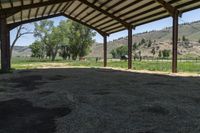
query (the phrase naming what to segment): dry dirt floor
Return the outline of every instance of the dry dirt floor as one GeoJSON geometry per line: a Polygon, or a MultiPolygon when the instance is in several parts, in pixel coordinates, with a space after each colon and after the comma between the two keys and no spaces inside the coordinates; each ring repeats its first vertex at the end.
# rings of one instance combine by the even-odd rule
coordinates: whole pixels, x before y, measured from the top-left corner
{"type": "Polygon", "coordinates": [[[107,69],[87,68],[62,68],[57,69],[20,70],[10,74],[0,74],[0,133],[200,133],[200,77],[185,77],[154,74],[148,74],[107,69]]]}

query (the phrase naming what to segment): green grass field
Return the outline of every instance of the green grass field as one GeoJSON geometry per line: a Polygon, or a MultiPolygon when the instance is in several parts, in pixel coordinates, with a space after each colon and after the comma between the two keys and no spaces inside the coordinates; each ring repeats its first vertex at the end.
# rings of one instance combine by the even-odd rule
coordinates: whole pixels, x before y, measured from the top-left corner
{"type": "MultiPolygon", "coordinates": [[[[43,67],[61,67],[74,66],[93,67],[101,67],[103,66],[103,62],[101,61],[97,62],[93,59],[89,59],[85,61],[64,61],[60,59],[55,60],[57,61],[52,62],[48,60],[44,60],[32,59],[28,58],[30,59],[13,59],[12,62],[12,68],[17,69],[33,69],[43,67]]],[[[145,70],[154,71],[171,72],[171,62],[169,61],[133,61],[133,69],[136,70],[145,70]]],[[[187,62],[179,62],[178,65],[178,70],[179,72],[183,72],[200,73],[200,62],[193,62],[189,61],[187,62]]],[[[119,68],[127,69],[127,64],[129,64],[125,61],[113,61],[109,60],[108,63],[108,67],[119,68]]]]}

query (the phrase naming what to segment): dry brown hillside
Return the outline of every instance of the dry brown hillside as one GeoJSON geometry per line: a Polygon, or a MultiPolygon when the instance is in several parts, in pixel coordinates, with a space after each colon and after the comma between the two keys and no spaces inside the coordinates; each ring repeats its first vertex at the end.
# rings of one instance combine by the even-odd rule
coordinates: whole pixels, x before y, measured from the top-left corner
{"type": "MultiPolygon", "coordinates": [[[[173,28],[169,27],[162,30],[146,32],[134,35],[133,36],[133,42],[138,44],[143,39],[144,39],[146,43],[145,43],[139,47],[137,47],[139,48],[133,52],[138,54],[139,50],[142,54],[142,56],[145,56],[152,57],[153,55],[151,51],[153,50],[151,49],[155,49],[156,52],[154,56],[158,56],[159,52],[159,51],[166,50],[171,50],[172,46],[171,42],[172,34],[172,29],[173,28]],[[152,43],[151,46],[148,46],[149,39],[152,43]]],[[[179,45],[178,43],[179,48],[178,50],[179,56],[184,57],[199,57],[200,55],[200,21],[195,21],[197,22],[187,23],[183,24],[179,26],[179,45]],[[183,36],[185,36],[186,41],[183,41],[183,36]]],[[[115,49],[123,45],[127,45],[127,37],[123,37],[118,39],[111,42],[108,42],[108,49],[109,57],[111,57],[110,53],[112,49],[115,49]]],[[[93,57],[102,57],[102,53],[103,48],[102,44],[97,43],[92,46],[92,51],[90,55],[88,56],[93,57]]]]}

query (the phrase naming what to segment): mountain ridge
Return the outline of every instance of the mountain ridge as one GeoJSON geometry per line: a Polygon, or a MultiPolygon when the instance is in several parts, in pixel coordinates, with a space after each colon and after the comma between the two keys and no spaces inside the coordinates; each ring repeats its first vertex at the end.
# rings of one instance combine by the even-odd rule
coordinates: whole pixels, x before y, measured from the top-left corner
{"type": "MultiPolygon", "coordinates": [[[[186,56],[199,57],[200,55],[200,21],[195,21],[195,22],[180,24],[179,27],[179,41],[178,45],[179,51],[178,50],[179,56],[186,56]],[[184,37],[188,40],[189,40],[189,44],[186,45],[182,40],[183,36],[184,37]]],[[[153,56],[151,52],[153,48],[156,48],[156,56],[158,56],[160,50],[171,50],[172,48],[172,27],[167,27],[161,30],[154,30],[147,32],[140,33],[133,35],[133,42],[135,43],[139,43],[143,38],[147,41],[151,40],[153,42],[157,42],[150,47],[149,48],[145,46],[140,47],[140,50],[136,50],[135,52],[141,51],[142,52],[142,56],[153,56]]],[[[108,42],[108,57],[111,58],[111,53],[110,55],[111,50],[115,49],[118,47],[122,46],[127,45],[127,35],[126,37],[122,37],[118,39],[108,42]]],[[[103,44],[101,43],[97,43],[92,46],[92,51],[90,55],[88,56],[93,57],[103,57],[103,44]]]]}

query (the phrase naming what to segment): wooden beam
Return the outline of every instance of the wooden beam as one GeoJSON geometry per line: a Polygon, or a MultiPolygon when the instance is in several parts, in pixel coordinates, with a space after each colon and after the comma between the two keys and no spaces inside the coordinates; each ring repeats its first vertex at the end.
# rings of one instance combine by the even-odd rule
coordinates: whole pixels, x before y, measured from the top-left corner
{"type": "Polygon", "coordinates": [[[132,69],[132,27],[129,27],[128,30],[128,69],[132,69]]]}
{"type": "MultiPolygon", "coordinates": [[[[94,9],[88,13],[81,18],[80,20],[86,19],[88,17],[93,14],[96,10],[94,9]]],[[[98,0],[94,0],[92,3],[94,6],[98,0]]],[[[101,4],[100,8],[101,7],[106,3],[108,2],[104,2],[103,4],[101,4]]],[[[90,6],[86,6],[89,8],[90,8],[90,6]]],[[[86,10],[87,10],[87,9],[86,8],[86,10]]]]}
{"type": "Polygon", "coordinates": [[[173,41],[172,56],[172,71],[173,73],[177,73],[177,51],[178,37],[178,12],[175,12],[173,19],[173,41]]]}
{"type": "Polygon", "coordinates": [[[8,17],[14,14],[23,10],[26,10],[32,8],[39,8],[45,6],[56,4],[67,2],[72,1],[76,1],[74,0],[53,0],[49,1],[42,2],[31,4],[21,6],[17,6],[15,7],[2,9],[0,10],[0,14],[2,14],[6,13],[7,14],[7,18],[8,17]]]}
{"type": "Polygon", "coordinates": [[[103,48],[104,60],[104,67],[107,67],[107,36],[105,35],[103,36],[104,40],[103,48]]]}
{"type": "MultiPolygon", "coordinates": [[[[87,23],[91,21],[95,18],[101,15],[101,12],[97,14],[86,21],[87,23]]],[[[97,7],[101,8],[110,2],[112,1],[108,0],[106,1],[102,4],[99,6],[97,7]]],[[[107,17],[109,16],[104,16],[107,17]]],[[[93,25],[92,23],[91,25],[93,25]]]]}
{"type": "Polygon", "coordinates": [[[95,27],[92,26],[76,18],[70,16],[66,14],[64,14],[62,15],[72,20],[77,22],[90,28],[96,31],[103,36],[105,35],[109,36],[109,34],[107,34],[107,33],[100,30],[95,27]]]}
{"type": "Polygon", "coordinates": [[[101,8],[100,8],[97,6],[91,3],[86,0],[80,0],[81,2],[90,7],[100,12],[105,15],[106,15],[111,18],[117,21],[123,25],[125,27],[129,27],[130,25],[130,24],[124,21],[118,17],[114,16],[116,15],[110,14],[110,13],[106,11],[101,8]]]}
{"type": "Polygon", "coordinates": [[[46,19],[48,19],[56,17],[62,16],[62,13],[58,13],[58,14],[49,15],[47,16],[43,16],[39,17],[26,20],[25,20],[18,22],[10,24],[8,24],[8,28],[11,30],[23,24],[32,23],[30,22],[40,21],[46,19]]]}
{"type": "Polygon", "coordinates": [[[80,1],[79,5],[78,5],[71,11],[69,15],[71,16],[81,5],[82,7],[82,3],[80,1]]]}
{"type": "Polygon", "coordinates": [[[7,73],[5,72],[9,72],[11,67],[10,62],[10,34],[9,30],[7,26],[6,19],[6,15],[2,16],[1,14],[0,19],[0,36],[1,52],[1,71],[7,73]]]}
{"type": "Polygon", "coordinates": [[[179,14],[178,10],[170,4],[163,0],[154,0],[161,5],[168,11],[171,16],[174,16],[175,12],[177,13],[178,11],[178,15],[179,14]]]}

